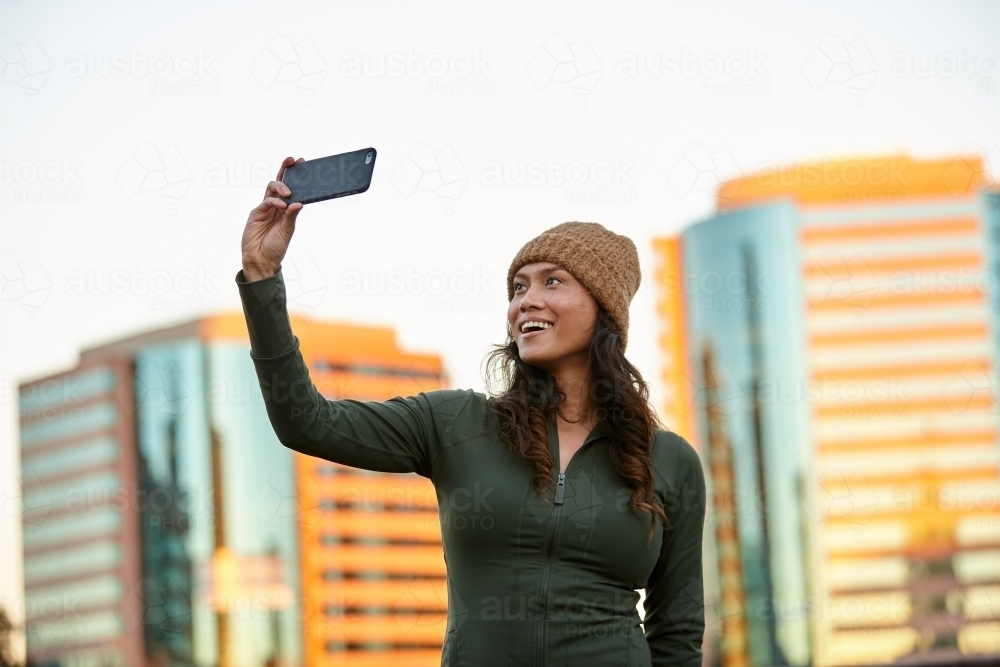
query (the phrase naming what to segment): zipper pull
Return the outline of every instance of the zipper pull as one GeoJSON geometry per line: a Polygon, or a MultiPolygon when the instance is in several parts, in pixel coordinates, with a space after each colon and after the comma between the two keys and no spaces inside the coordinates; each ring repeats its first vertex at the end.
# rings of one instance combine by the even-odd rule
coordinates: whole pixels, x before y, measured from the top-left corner
{"type": "Polygon", "coordinates": [[[554,504],[563,504],[565,489],[565,473],[559,473],[557,479],[557,484],[555,493],[555,497],[554,504]]]}

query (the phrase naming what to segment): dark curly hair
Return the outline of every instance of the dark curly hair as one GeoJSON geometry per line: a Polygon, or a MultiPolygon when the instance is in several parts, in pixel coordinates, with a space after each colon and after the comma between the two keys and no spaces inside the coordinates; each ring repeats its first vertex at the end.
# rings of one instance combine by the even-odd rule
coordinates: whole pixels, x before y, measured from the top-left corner
{"type": "MultiPolygon", "coordinates": [[[[629,509],[648,512],[652,516],[647,543],[652,541],[658,515],[667,526],[666,514],[654,491],[655,487],[650,458],[650,448],[656,429],[663,426],[648,401],[649,389],[637,368],[628,361],[620,348],[618,329],[604,308],[599,306],[595,330],[589,349],[591,380],[590,396],[598,405],[597,418],[608,422],[614,435],[610,454],[618,475],[632,492],[628,505],[629,509]]],[[[544,495],[552,481],[554,462],[548,450],[547,416],[567,397],[558,388],[551,373],[522,361],[512,332],[508,329],[507,342],[493,345],[486,359],[486,383],[488,387],[490,408],[497,418],[501,437],[510,447],[535,468],[534,484],[539,495],[544,495]]]]}

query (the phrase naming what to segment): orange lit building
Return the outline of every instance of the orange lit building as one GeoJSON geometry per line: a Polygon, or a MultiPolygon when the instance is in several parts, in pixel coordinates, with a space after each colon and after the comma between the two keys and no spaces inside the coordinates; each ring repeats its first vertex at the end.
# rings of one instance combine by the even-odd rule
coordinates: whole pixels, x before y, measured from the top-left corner
{"type": "MultiPolygon", "coordinates": [[[[718,191],[719,214],[655,245],[661,269],[663,350],[670,400],[665,412],[692,442],[708,442],[710,408],[722,416],[732,447],[735,504],[748,612],[749,658],[753,664],[826,665],[944,662],[966,655],[1000,655],[1000,454],[995,386],[1000,324],[996,266],[1000,255],[1000,198],[977,156],[926,162],[892,156],[814,163],[771,169],[723,184],[718,191]],[[706,348],[716,350],[716,373],[729,393],[709,394],[701,363],[706,348]]],[[[721,568],[733,545],[713,544],[721,568]]]]}
{"type": "MultiPolygon", "coordinates": [[[[308,667],[378,667],[384,665],[419,667],[439,666],[447,617],[447,591],[436,493],[431,481],[415,474],[381,473],[352,468],[296,454],[300,506],[303,518],[300,522],[305,651],[308,667]]],[[[331,399],[382,400],[447,387],[441,360],[438,356],[409,354],[398,349],[392,330],[342,325],[335,327],[293,318],[292,324],[311,374],[321,393],[331,399]]]]}

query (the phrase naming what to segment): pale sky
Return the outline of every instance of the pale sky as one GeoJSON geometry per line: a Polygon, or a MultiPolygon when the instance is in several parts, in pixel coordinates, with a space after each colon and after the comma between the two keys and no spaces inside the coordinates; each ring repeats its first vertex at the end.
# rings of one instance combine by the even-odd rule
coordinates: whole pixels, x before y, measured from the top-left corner
{"type": "Polygon", "coordinates": [[[318,318],[391,326],[406,350],[442,354],[456,386],[483,390],[480,365],[489,345],[504,340],[507,266],[523,242],[566,220],[596,221],[635,240],[645,279],[632,305],[628,355],[660,394],[651,237],[677,231],[712,214],[715,183],[773,165],[887,153],[934,159],[978,152],[1000,177],[1000,7],[990,2],[784,2],[750,7],[743,3],[497,3],[491,11],[469,3],[73,3],[0,0],[0,105],[0,221],[0,332],[0,553],[0,603],[18,609],[22,598],[16,388],[20,381],[74,367],[81,347],[239,306],[235,283],[242,226],[286,154],[308,159],[371,146],[379,151],[369,192],[305,207],[284,268],[293,310],[318,318]]]}

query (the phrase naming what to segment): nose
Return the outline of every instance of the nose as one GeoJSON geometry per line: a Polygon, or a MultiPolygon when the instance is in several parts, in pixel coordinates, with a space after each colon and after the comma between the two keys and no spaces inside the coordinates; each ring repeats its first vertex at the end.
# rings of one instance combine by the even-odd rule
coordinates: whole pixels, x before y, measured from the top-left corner
{"type": "Polygon", "coordinates": [[[529,286],[524,292],[519,305],[520,311],[524,312],[531,307],[542,308],[544,304],[540,296],[540,290],[535,290],[533,286],[529,286]]]}

